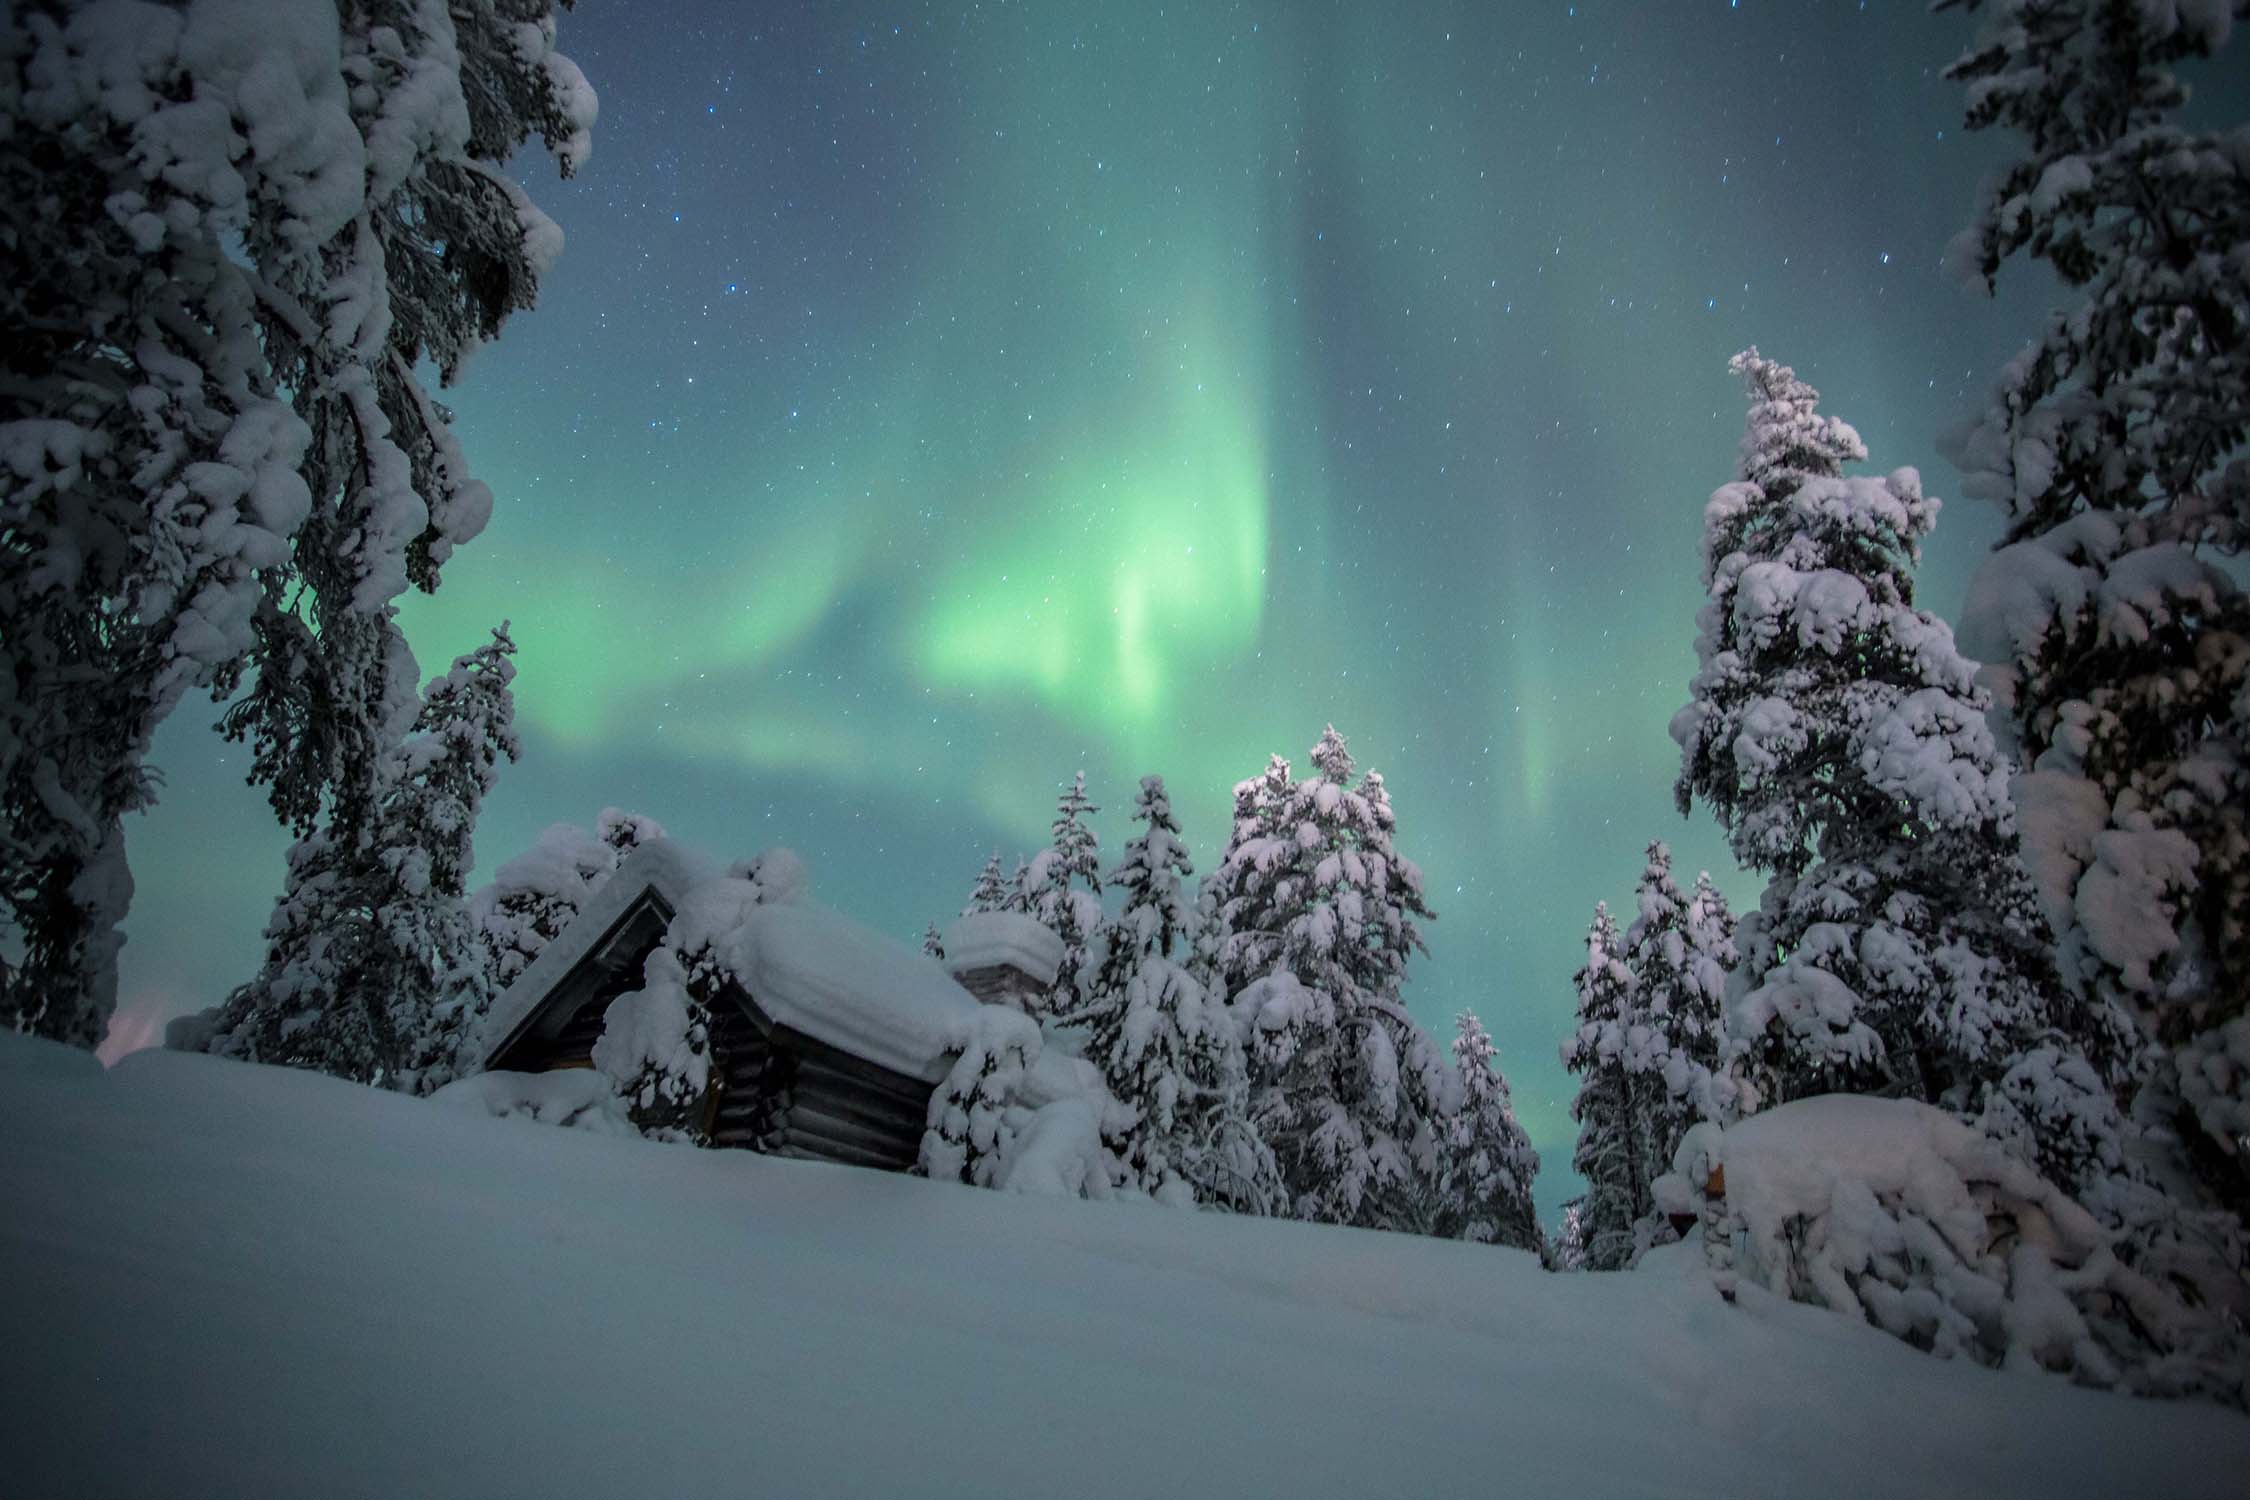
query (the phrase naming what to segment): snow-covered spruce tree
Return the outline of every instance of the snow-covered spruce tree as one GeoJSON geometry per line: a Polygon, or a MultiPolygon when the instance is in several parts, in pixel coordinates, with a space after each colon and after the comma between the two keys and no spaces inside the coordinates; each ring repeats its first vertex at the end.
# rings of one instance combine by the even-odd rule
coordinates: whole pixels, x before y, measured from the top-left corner
{"type": "Polygon", "coordinates": [[[1715,491],[1706,509],[1704,576],[1711,598],[1698,616],[1698,673],[1671,730],[1684,755],[1677,793],[1683,812],[1699,796],[1718,813],[1738,860],[1772,876],[1759,910],[1741,923],[1742,997],[1731,1020],[1744,1060],[1743,1109],[1829,1091],[1905,1095],[1973,1116],[2010,1065],[2043,1039],[2080,1049],[2110,1082],[2123,1064],[2123,1037],[2084,1008],[2059,1004],[2046,927],[2020,860],[2006,768],[1985,722],[1986,703],[1943,622],[1913,606],[1909,570],[1938,510],[1911,468],[1880,478],[1842,476],[1841,465],[1866,451],[1849,426],[1816,413],[1817,392],[1753,349],[1733,360],[1752,396],[1739,479],[1715,491]]]}
{"type": "Polygon", "coordinates": [[[12,209],[0,231],[0,627],[0,948],[15,948],[20,963],[0,969],[0,1024],[91,1047],[101,1039],[114,1003],[119,930],[131,893],[120,820],[153,801],[154,774],[144,765],[154,730],[188,690],[214,684],[249,650],[257,570],[278,560],[310,504],[298,471],[309,435],[279,396],[259,338],[250,271],[227,252],[252,214],[319,212],[318,144],[346,126],[339,89],[258,103],[296,128],[230,132],[222,124],[251,110],[249,73],[265,51],[319,38],[318,17],[283,15],[249,49],[243,27],[204,17],[206,48],[193,65],[181,49],[185,16],[162,8],[136,12],[28,0],[0,11],[0,192],[12,209]]]}
{"type": "MultiPolygon", "coordinates": [[[[1736,960],[1732,914],[1706,872],[1699,874],[1692,893],[1682,893],[1673,877],[1668,845],[1652,840],[1636,897],[1637,912],[1625,936],[1626,961],[1633,978],[1620,1058],[1629,1082],[1632,1142],[1640,1180],[1650,1182],[1668,1170],[1685,1131],[1703,1119],[1727,1119],[1733,1112],[1732,1087],[1721,1066],[1726,983],[1736,960]]],[[[1645,1245],[1670,1239],[1669,1226],[1645,1204],[1637,1239],[1645,1245]]]]}
{"type": "Polygon", "coordinates": [[[925,956],[942,963],[945,957],[941,933],[934,923],[927,923],[921,938],[921,949],[925,956]]]}
{"type": "Polygon", "coordinates": [[[1132,820],[1147,827],[1127,843],[1107,881],[1125,894],[1124,906],[1108,930],[1100,981],[1119,978],[1152,957],[1170,960],[1176,948],[1185,951],[1189,943],[1192,922],[1183,883],[1194,871],[1161,776],[1148,776],[1139,781],[1132,820]]]}
{"type": "Polygon", "coordinates": [[[1106,930],[1105,954],[1080,1017],[1091,1024],[1086,1056],[1098,1066],[1124,1113],[1104,1130],[1133,1187],[1167,1201],[1195,1201],[1246,1212],[1270,1212],[1280,1200],[1277,1168],[1249,1119],[1246,1063],[1232,1018],[1173,956],[1176,948],[1184,958],[1190,926],[1182,881],[1193,871],[1160,776],[1141,780],[1133,819],[1148,826],[1126,845],[1109,881],[1126,894],[1121,912],[1106,930]]]}
{"type": "Polygon", "coordinates": [[[486,646],[457,660],[449,673],[430,682],[413,736],[386,757],[379,774],[383,790],[366,837],[343,847],[321,828],[290,850],[288,881],[266,932],[266,957],[258,975],[231,995],[213,1021],[207,1050],[248,1060],[307,1068],[365,1083],[401,1088],[448,1082],[455,1072],[454,1047],[492,1000],[464,897],[475,819],[502,763],[520,753],[513,722],[513,645],[503,625],[486,646]]]}
{"type": "Polygon", "coordinates": [[[915,1170],[936,1181],[957,1181],[980,1187],[995,1187],[1014,1146],[1016,1127],[1009,1117],[1010,1105],[1027,1071],[1038,1061],[1043,1045],[1038,1025],[1028,1017],[1007,1007],[980,1006],[948,1076],[933,1093],[915,1170]]]}
{"type": "Polygon", "coordinates": [[[1545,1258],[1546,1248],[1531,1194],[1540,1159],[1514,1114],[1508,1082],[1494,1063],[1495,1049],[1488,1033],[1472,1011],[1459,1013],[1452,1055],[1463,1084],[1461,1104],[1447,1122],[1437,1235],[1534,1251],[1545,1258]]]}
{"type": "Polygon", "coordinates": [[[1548,1242],[1547,1268],[1559,1272],[1573,1272],[1586,1270],[1584,1231],[1582,1216],[1583,1198],[1569,1200],[1564,1204],[1562,1217],[1556,1233],[1548,1242]]]}
{"type": "Polygon", "coordinates": [[[130,894],[117,818],[150,799],[145,755],[153,729],[190,686],[227,696],[255,663],[260,700],[229,722],[259,737],[256,771],[300,833],[312,828],[325,789],[349,786],[343,843],[364,839],[383,791],[379,766],[414,719],[414,673],[399,641],[367,623],[413,572],[430,587],[447,550],[479,529],[490,498],[468,481],[442,414],[412,373],[425,354],[450,378],[463,352],[528,299],[558,236],[499,169],[529,128],[545,132],[568,164],[582,156],[593,96],[552,48],[552,6],[416,0],[340,6],[90,6],[32,0],[0,14],[0,184],[19,211],[0,237],[6,268],[6,396],[0,396],[0,623],[0,895],[25,960],[0,989],[0,1017],[62,1037],[97,1039],[113,997],[117,925],[130,894]],[[311,628],[295,617],[301,587],[315,591],[311,628]]]}
{"type": "Polygon", "coordinates": [[[1084,820],[1100,809],[1086,797],[1083,770],[1058,800],[1050,847],[1038,852],[1020,874],[1019,885],[1028,913],[1060,938],[1064,949],[1048,1004],[1049,1012],[1066,1014],[1076,1011],[1086,1000],[1099,959],[1102,926],[1101,881],[1096,835],[1084,820]]]}
{"type": "Polygon", "coordinates": [[[1589,1186],[1575,1206],[1580,1268],[1614,1271],[1628,1266],[1636,1256],[1635,1226],[1651,1212],[1653,1201],[1636,1145],[1630,1083],[1624,1065],[1626,1022],[1635,1005],[1633,976],[1626,962],[1624,943],[1606,903],[1597,903],[1587,939],[1587,961],[1574,977],[1576,1020],[1574,1032],[1559,1048],[1562,1064],[1581,1079],[1570,1113],[1580,1128],[1571,1163],[1589,1186]]]}
{"type": "Polygon", "coordinates": [[[1276,1155],[1295,1218],[1425,1232],[1434,1218],[1442,1126],[1459,1084],[1430,1039],[1409,1017],[1400,996],[1410,952],[1423,946],[1417,919],[1430,919],[1418,868],[1394,852],[1395,819],[1381,780],[1373,775],[1352,787],[1353,760],[1332,725],[1313,749],[1314,774],[1275,791],[1269,830],[1238,841],[1221,871],[1226,931],[1216,965],[1248,1049],[1254,1121],[1276,1155]]]}
{"type": "Polygon", "coordinates": [[[410,586],[433,591],[454,549],[482,532],[491,512],[491,491],[471,475],[448,413],[417,374],[426,361],[449,384],[472,351],[496,336],[511,313],[530,306],[562,240],[559,231],[504,170],[530,135],[543,137],[565,176],[587,157],[595,100],[577,68],[554,48],[555,4],[544,0],[353,0],[339,6],[331,45],[351,124],[325,168],[341,189],[318,229],[318,255],[287,256],[309,227],[294,218],[252,219],[242,230],[242,251],[265,271],[256,284],[263,337],[276,372],[313,436],[304,467],[313,505],[284,565],[266,570],[244,691],[221,721],[229,736],[251,741],[253,780],[267,784],[277,814],[300,830],[324,821],[332,842],[346,846],[363,838],[380,764],[411,711],[412,659],[395,625],[395,599],[410,586]]]}
{"type": "Polygon", "coordinates": [[[1289,762],[1273,754],[1264,773],[1238,783],[1234,789],[1234,806],[1228,836],[1214,868],[1199,884],[1188,963],[1191,972],[1209,992],[1225,1000],[1247,980],[1247,976],[1226,970],[1222,962],[1233,913],[1243,892],[1236,888],[1239,880],[1255,875],[1235,859],[1236,851],[1249,840],[1269,835],[1292,782],[1289,762]]]}
{"type": "Polygon", "coordinates": [[[996,847],[992,852],[977,878],[967,903],[959,914],[965,916],[997,912],[1007,909],[1009,882],[1002,869],[1000,853],[996,847]]]}
{"type": "Polygon", "coordinates": [[[489,644],[457,660],[449,673],[428,685],[416,735],[405,746],[405,790],[386,826],[393,828],[385,858],[395,879],[413,898],[394,920],[413,921],[419,912],[425,932],[401,931],[398,938],[431,955],[443,977],[424,1016],[413,1065],[417,1090],[427,1094],[461,1073],[460,1045],[474,1034],[495,997],[465,897],[467,877],[474,863],[473,834],[483,799],[497,782],[499,762],[519,760],[522,746],[513,725],[514,644],[504,621],[489,644]]]}
{"type": "Polygon", "coordinates": [[[2240,120],[2197,133],[2175,118],[2188,93],[2174,66],[2220,52],[2241,5],[2138,6],[2078,0],[1970,0],[1963,8],[1987,13],[1982,36],[1948,71],[1968,87],[1968,127],[2010,131],[2016,154],[1993,180],[1950,258],[1961,273],[1990,287],[2010,260],[2046,261],[2077,296],[2005,370],[1988,408],[1948,443],[1968,494],[2002,506],[2008,530],[1973,584],[1961,635],[1985,668],[2003,741],[2023,766],[2014,790],[2025,821],[2025,855],[2058,938],[2062,976],[2090,1003],[2122,1006],[2152,1049],[2139,1114],[2177,1127],[2202,1195],[2241,1216],[2250,1197],[2250,887],[2250,604],[2239,565],[2250,529],[2250,223],[2250,161],[2240,120]]]}

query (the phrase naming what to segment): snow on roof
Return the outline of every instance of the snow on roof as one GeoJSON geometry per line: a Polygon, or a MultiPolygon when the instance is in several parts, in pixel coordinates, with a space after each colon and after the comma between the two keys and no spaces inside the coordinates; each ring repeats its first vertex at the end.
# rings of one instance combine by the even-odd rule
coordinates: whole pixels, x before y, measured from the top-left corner
{"type": "Polygon", "coordinates": [[[651,888],[677,912],[693,889],[710,881],[718,873],[700,855],[667,838],[640,845],[593,893],[578,913],[494,1003],[485,1018],[472,1053],[488,1061],[496,1048],[506,1040],[564,976],[576,967],[624,910],[651,888]]]}
{"type": "Polygon", "coordinates": [[[988,912],[965,915],[946,928],[940,938],[947,969],[956,974],[999,965],[1012,966],[1040,983],[1053,984],[1064,954],[1060,937],[1034,918],[1022,913],[988,912]]]}
{"type": "Polygon", "coordinates": [[[982,1005],[929,958],[839,913],[807,900],[752,906],[733,931],[714,943],[714,949],[766,1016],[867,1061],[935,1083],[941,1079],[982,1005]]]}
{"type": "MultiPolygon", "coordinates": [[[[707,946],[769,1019],[880,1066],[933,1082],[943,1078],[981,1004],[928,957],[806,897],[802,864],[786,850],[769,851],[727,875],[676,842],[659,839],[635,851],[492,1007],[480,1035],[480,1052],[488,1057],[589,953],[600,937],[642,893],[653,889],[675,913],[666,939],[687,951],[707,946]]],[[[1014,934],[1012,952],[1038,942],[1017,930],[1022,923],[1059,950],[1053,935],[1027,917],[1009,916],[999,930],[1014,934]]]]}

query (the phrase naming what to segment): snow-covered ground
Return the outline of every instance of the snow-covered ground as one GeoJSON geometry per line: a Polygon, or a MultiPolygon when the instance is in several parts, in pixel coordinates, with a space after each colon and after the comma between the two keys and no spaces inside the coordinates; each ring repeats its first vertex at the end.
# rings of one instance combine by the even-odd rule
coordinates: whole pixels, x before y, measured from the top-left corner
{"type": "Polygon", "coordinates": [[[2215,1408],[2147,1403],[1928,1358],[1838,1317],[1745,1293],[1731,1309],[1678,1251],[1639,1274],[1552,1277],[1515,1251],[1130,1205],[1023,1198],[855,1170],[561,1131],[210,1057],[140,1052],[106,1075],[83,1053],[0,1034],[0,1494],[23,1497],[888,1495],[1841,1496],[2237,1496],[2250,1469],[2250,1422],[2215,1408]]]}

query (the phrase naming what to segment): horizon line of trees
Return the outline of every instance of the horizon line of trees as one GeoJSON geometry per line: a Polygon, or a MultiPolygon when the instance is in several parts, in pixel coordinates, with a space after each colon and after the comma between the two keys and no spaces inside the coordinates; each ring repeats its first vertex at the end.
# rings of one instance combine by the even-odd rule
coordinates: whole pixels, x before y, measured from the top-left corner
{"type": "MultiPolygon", "coordinates": [[[[1518,1120],[1488,1032],[1472,1011],[1459,1014],[1449,1060],[1407,1012],[1401,995],[1411,954],[1426,950],[1421,925],[1432,919],[1419,869],[1395,850],[1396,817],[1381,774],[1358,775],[1344,737],[1329,725],[1311,751],[1312,773],[1298,778],[1280,755],[1234,789],[1235,816],[1214,868],[1189,895],[1192,865],[1161,776],[1141,779],[1132,818],[1140,828],[1105,875],[1082,771],[1060,795],[1048,845],[1006,874],[996,849],[979,873],[961,914],[1013,913],[1046,927],[1062,953],[1052,985],[1021,1003],[1045,1036],[1060,1037],[1097,1067],[1118,1110],[1101,1124],[1122,1188],[1166,1201],[1546,1250],[1531,1195],[1539,1160],[1518,1120]],[[1123,894],[1115,917],[1104,910],[1104,888],[1123,894]]],[[[981,1181],[975,1151],[952,1158],[963,1180],[981,1181]]],[[[943,959],[939,930],[931,924],[924,949],[943,959]]]]}

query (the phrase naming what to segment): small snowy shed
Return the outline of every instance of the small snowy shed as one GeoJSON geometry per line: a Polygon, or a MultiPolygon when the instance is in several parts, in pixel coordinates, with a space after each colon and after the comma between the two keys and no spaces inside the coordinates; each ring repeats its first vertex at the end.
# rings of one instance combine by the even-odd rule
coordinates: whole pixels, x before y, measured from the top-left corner
{"type": "Polygon", "coordinates": [[[498,1001],[485,1026],[487,1070],[533,1073],[588,1066],[611,1004],[641,987],[648,958],[669,937],[690,947],[708,946],[723,974],[710,1022],[711,1081],[699,1123],[713,1145],[897,1170],[911,1167],[917,1158],[932,1089],[947,1073],[981,1003],[932,960],[798,894],[757,902],[744,879],[722,877],[669,841],[637,850],[498,1001]]]}
{"type": "Polygon", "coordinates": [[[1028,1011],[1036,1008],[1053,985],[1065,951],[1059,936],[1028,914],[1005,912],[982,912],[966,914],[947,928],[939,939],[948,969],[965,989],[982,1001],[1028,1011]]]}

